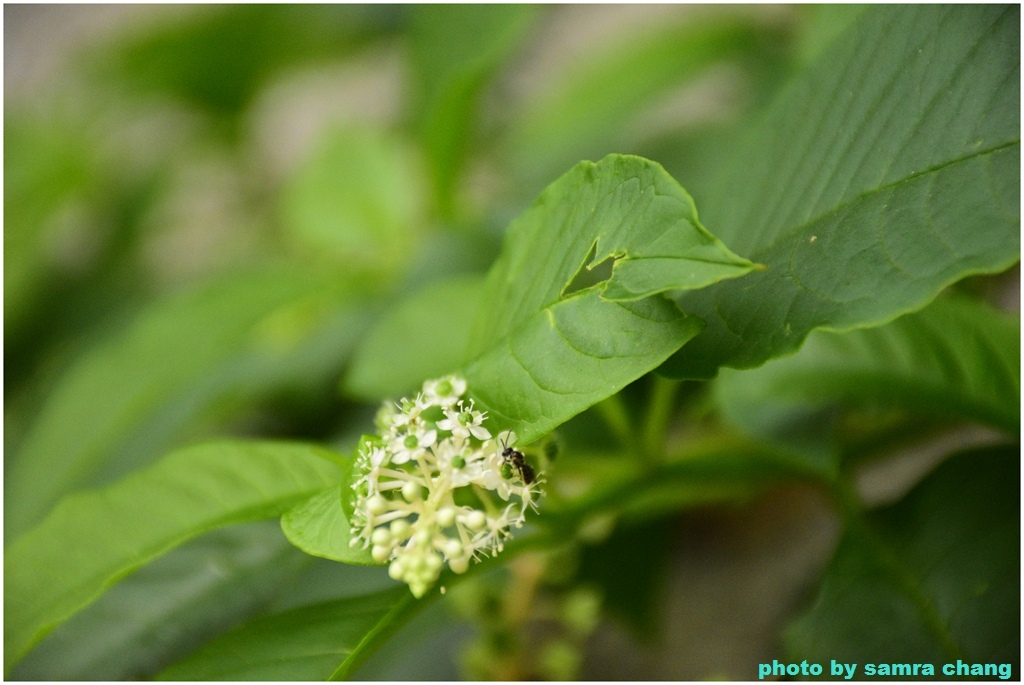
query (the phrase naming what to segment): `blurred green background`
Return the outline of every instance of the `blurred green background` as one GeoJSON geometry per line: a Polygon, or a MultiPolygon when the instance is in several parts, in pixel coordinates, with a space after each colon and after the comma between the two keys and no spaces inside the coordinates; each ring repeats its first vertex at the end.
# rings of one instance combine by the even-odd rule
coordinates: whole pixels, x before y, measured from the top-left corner
{"type": "MultiPolygon", "coordinates": [[[[6,5],[5,17],[4,391],[5,541],[26,530],[68,492],[109,482],[178,446],[213,436],[237,435],[320,440],[346,449],[370,423],[377,401],[410,389],[346,373],[373,350],[362,343],[374,322],[401,298],[438,279],[484,272],[499,252],[503,229],[545,186],[577,162],[614,152],[639,154],[661,163],[700,203],[733,142],[795,69],[813,59],[861,10],[856,6],[56,6],[6,5]]],[[[728,507],[709,508],[649,525],[626,540],[670,539],[646,584],[665,593],[605,597],[608,607],[657,626],[655,637],[630,630],[630,622],[605,622],[589,639],[577,675],[588,679],[749,678],[751,665],[780,656],[779,631],[811,589],[835,544],[839,522],[814,490],[792,486],[728,507]]],[[[52,679],[142,677],[248,615],[382,584],[380,575],[302,557],[271,524],[198,541],[139,574],[44,641],[14,675],[52,679]],[[122,643],[149,646],[129,656],[90,641],[91,627],[135,615],[171,582],[186,585],[211,558],[224,565],[208,593],[154,615],[122,643]],[[163,624],[172,635],[146,642],[163,624]]],[[[449,679],[460,675],[458,644],[473,628],[443,606],[434,606],[364,668],[362,678],[449,679]]],[[[876,501],[892,499],[929,467],[926,449],[877,478],[876,501]]],[[[584,565],[599,583],[602,562],[597,551],[584,565]]],[[[472,294],[453,293],[454,306],[474,306],[472,294]]],[[[953,439],[969,445],[979,436],[963,431],[953,439]]],[[[444,345],[443,331],[425,344],[444,345]]]]}

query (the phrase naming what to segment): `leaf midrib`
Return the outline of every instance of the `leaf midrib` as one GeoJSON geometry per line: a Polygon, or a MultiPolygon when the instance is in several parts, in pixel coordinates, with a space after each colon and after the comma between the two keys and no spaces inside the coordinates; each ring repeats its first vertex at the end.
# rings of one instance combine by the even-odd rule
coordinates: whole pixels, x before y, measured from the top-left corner
{"type": "Polygon", "coordinates": [[[776,249],[778,245],[807,230],[816,224],[841,213],[861,202],[875,195],[891,190],[918,179],[956,165],[1019,145],[1020,139],[1016,138],[1009,141],[959,157],[866,191],[828,210],[814,216],[786,231],[780,232],[773,242],[754,251],[751,255],[754,261],[758,261],[764,256],[776,249]]]}

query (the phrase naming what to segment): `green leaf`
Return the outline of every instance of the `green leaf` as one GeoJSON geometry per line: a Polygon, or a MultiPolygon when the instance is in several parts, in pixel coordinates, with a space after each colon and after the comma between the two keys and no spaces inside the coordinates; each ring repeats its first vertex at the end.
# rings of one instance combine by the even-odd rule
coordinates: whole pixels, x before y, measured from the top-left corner
{"type": "Polygon", "coordinates": [[[289,544],[274,521],[231,526],[204,534],[146,565],[114,585],[98,599],[45,637],[11,672],[11,680],[75,681],[148,680],[169,663],[194,651],[197,645],[216,637],[261,609],[272,596],[300,581],[299,570],[310,567],[312,559],[289,544]]]}
{"type": "Polygon", "coordinates": [[[484,304],[474,322],[469,345],[470,362],[464,369],[471,393],[501,425],[514,426],[524,443],[535,439],[654,368],[700,330],[701,321],[685,315],[661,293],[669,290],[701,288],[723,279],[743,276],[754,266],[731,252],[699,223],[692,199],[659,165],[639,157],[611,155],[598,163],[582,162],[550,186],[527,211],[510,225],[502,254],[489,273],[481,297],[484,304]],[[608,279],[574,290],[589,268],[613,264],[608,279]]]}
{"type": "Polygon", "coordinates": [[[41,518],[65,493],[130,471],[180,440],[186,429],[198,433],[198,418],[224,409],[231,402],[244,404],[278,387],[310,388],[334,374],[360,329],[360,309],[348,302],[353,286],[306,269],[277,267],[227,276],[194,291],[151,305],[129,325],[89,351],[66,373],[47,400],[13,460],[5,485],[5,535],[16,535],[41,518]]]}
{"type": "Polygon", "coordinates": [[[855,676],[864,678],[864,663],[932,663],[940,679],[939,665],[961,659],[969,663],[1019,663],[1020,633],[1020,447],[1014,445],[979,449],[957,455],[937,469],[897,505],[870,515],[864,525],[854,525],[845,535],[829,567],[814,606],[785,633],[791,660],[827,663],[831,659],[862,665],[855,676]]]}
{"type": "Polygon", "coordinates": [[[346,677],[379,641],[386,638],[410,612],[426,603],[414,599],[404,586],[368,595],[315,604],[256,619],[213,641],[188,658],[160,673],[160,680],[322,680],[346,677]]]}
{"type": "Polygon", "coordinates": [[[796,51],[800,64],[807,64],[815,59],[850,26],[868,6],[866,5],[850,3],[851,4],[827,4],[802,6],[804,19],[796,39],[796,51]]]}
{"type": "Polygon", "coordinates": [[[357,274],[364,279],[387,279],[401,272],[418,249],[425,212],[425,192],[423,176],[411,149],[400,139],[372,129],[347,128],[330,131],[319,140],[310,157],[289,179],[281,192],[280,209],[283,228],[287,237],[305,251],[309,258],[329,262],[334,269],[341,263],[350,274],[357,274]]]}
{"type": "Polygon", "coordinates": [[[341,500],[344,492],[351,490],[346,482],[345,484],[326,489],[285,513],[281,520],[281,526],[286,536],[291,543],[308,554],[350,564],[377,565],[367,549],[349,547],[351,524],[343,509],[341,500]]]}
{"type": "Polygon", "coordinates": [[[556,489],[561,482],[570,483],[571,490],[544,503],[544,516],[538,522],[556,525],[577,525],[587,517],[612,513],[627,525],[635,525],[681,509],[714,504],[749,500],[771,486],[788,481],[828,482],[836,476],[833,460],[816,460],[814,455],[731,436],[707,436],[701,443],[674,453],[663,464],[651,467],[618,454],[610,455],[584,451],[567,453],[557,461],[558,479],[550,486],[556,489]]]}
{"type": "MultiPolygon", "coordinates": [[[[272,615],[257,618],[214,640],[186,659],[164,671],[157,677],[169,680],[340,680],[350,678],[369,656],[421,611],[442,595],[436,587],[421,599],[416,599],[404,584],[383,591],[302,606],[272,615]]],[[[537,536],[529,540],[525,536],[509,542],[501,559],[490,558],[474,565],[468,573],[460,576],[445,571],[441,584],[450,586],[504,561],[519,552],[541,545],[550,545],[553,541],[537,536]]]]}
{"type": "Polygon", "coordinates": [[[677,377],[708,378],[722,365],[745,369],[796,349],[813,328],[841,330],[880,324],[928,304],[944,287],[970,274],[999,272],[1019,260],[1019,135],[1019,6],[920,5],[872,7],[783,93],[752,136],[736,152],[732,170],[702,210],[722,241],[769,268],[748,278],[680,297],[681,307],[707,320],[707,329],[673,358],[663,371],[677,377]]]}
{"type": "Polygon", "coordinates": [[[777,433],[793,415],[839,402],[856,406],[904,408],[927,416],[963,416],[1018,434],[1020,425],[1020,317],[1003,314],[977,301],[942,297],[918,313],[908,314],[885,326],[842,333],[819,331],[811,334],[798,354],[773,361],[755,370],[723,370],[714,385],[716,399],[725,416],[748,434],[769,436],[777,433]]]}
{"type": "Polygon", "coordinates": [[[219,442],[183,449],[105,489],[73,495],[65,499],[44,521],[5,548],[4,563],[5,671],[49,631],[97,598],[108,586],[167,551],[207,531],[227,525],[277,516],[298,502],[339,480],[342,472],[331,452],[303,445],[280,443],[219,442]]]}
{"type": "Polygon", "coordinates": [[[343,390],[354,397],[371,401],[379,401],[386,398],[395,399],[418,389],[424,380],[440,376],[462,365],[465,359],[471,324],[479,303],[483,277],[478,275],[466,275],[431,283],[401,302],[382,316],[354,351],[343,381],[343,390]]]}
{"type": "Polygon", "coordinates": [[[468,148],[469,137],[473,130],[473,110],[480,92],[488,79],[512,51],[532,22],[537,8],[525,5],[421,5],[414,8],[410,37],[419,103],[419,126],[435,181],[436,201],[443,216],[452,211],[452,192],[468,148]]]}

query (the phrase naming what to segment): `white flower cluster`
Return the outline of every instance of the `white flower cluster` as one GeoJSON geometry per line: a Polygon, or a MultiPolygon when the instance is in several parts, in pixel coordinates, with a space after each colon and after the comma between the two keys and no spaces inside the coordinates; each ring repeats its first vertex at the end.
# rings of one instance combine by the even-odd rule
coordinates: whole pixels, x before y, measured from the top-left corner
{"type": "Polygon", "coordinates": [[[502,434],[500,444],[483,425],[487,413],[475,410],[473,402],[462,400],[468,387],[465,380],[454,375],[425,382],[421,392],[412,400],[404,399],[394,407],[384,404],[376,419],[381,436],[363,441],[357,456],[353,486],[356,492],[351,544],[371,548],[371,556],[380,563],[389,562],[389,576],[407,583],[415,597],[421,597],[437,580],[445,562],[456,573],[466,572],[472,559],[501,552],[512,528],[522,527],[528,507],[533,507],[540,494],[538,482],[528,478],[503,455],[504,447],[516,439],[513,433],[502,434]]]}

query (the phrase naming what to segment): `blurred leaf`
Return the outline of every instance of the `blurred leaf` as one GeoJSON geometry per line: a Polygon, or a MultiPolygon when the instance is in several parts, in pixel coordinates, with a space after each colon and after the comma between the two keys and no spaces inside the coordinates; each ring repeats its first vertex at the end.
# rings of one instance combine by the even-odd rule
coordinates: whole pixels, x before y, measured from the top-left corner
{"type": "MultiPolygon", "coordinates": [[[[978,449],[957,455],[939,467],[899,504],[869,516],[865,525],[853,525],[845,535],[831,563],[813,607],[786,631],[786,644],[792,659],[823,663],[833,659],[849,663],[931,663],[936,665],[961,659],[970,663],[1010,663],[1018,668],[1020,652],[1020,445],[978,449]]],[[[863,678],[863,665],[855,675],[863,678]]]]}
{"type": "Polygon", "coordinates": [[[174,547],[205,532],[231,524],[273,517],[340,478],[340,467],[332,461],[336,456],[324,450],[298,444],[217,442],[181,450],[107,488],[67,497],[44,521],[6,547],[4,558],[5,672],[48,632],[97,598],[111,584],[174,547]]]}
{"type": "Polygon", "coordinates": [[[283,581],[291,581],[311,558],[290,546],[274,521],[255,524],[233,526],[205,534],[132,573],[105,592],[100,598],[44,638],[11,672],[12,680],[138,680],[150,678],[165,665],[197,648],[201,644],[226,630],[268,602],[283,581]]]}
{"type": "Polygon", "coordinates": [[[757,23],[752,17],[730,16],[663,27],[638,35],[634,32],[614,46],[595,45],[581,62],[566,68],[548,95],[532,104],[513,126],[508,147],[515,164],[531,177],[544,177],[579,159],[594,159],[621,148],[609,149],[621,136],[622,129],[637,115],[639,108],[661,94],[685,84],[710,66],[726,59],[764,52],[775,30],[757,23]]]}
{"type": "Polygon", "coordinates": [[[341,502],[344,490],[351,487],[347,484],[326,489],[286,512],[281,518],[281,526],[288,540],[294,545],[308,554],[349,564],[377,565],[370,555],[369,550],[360,547],[354,548],[349,545],[351,525],[341,502]]]}
{"type": "Polygon", "coordinates": [[[838,402],[864,406],[905,408],[929,416],[965,416],[1016,434],[1020,427],[1020,318],[1002,314],[975,300],[942,298],[921,310],[881,327],[841,333],[819,331],[811,334],[799,353],[748,371],[723,370],[714,385],[717,401],[725,416],[749,435],[777,436],[794,414],[838,402]]]}
{"type": "Polygon", "coordinates": [[[308,269],[293,267],[261,270],[228,276],[197,290],[149,306],[127,328],[89,351],[70,369],[51,394],[21,446],[5,482],[5,534],[10,537],[40,519],[62,495],[90,483],[106,464],[120,461],[122,473],[158,455],[201,416],[226,400],[257,397],[270,389],[298,385],[305,387],[338,367],[359,329],[359,309],[345,300],[350,299],[351,285],[329,280],[308,269]]]}
{"type": "Polygon", "coordinates": [[[402,301],[383,315],[355,349],[343,380],[343,389],[347,394],[369,401],[378,401],[388,398],[394,399],[416,390],[424,380],[440,376],[457,368],[465,361],[471,323],[479,305],[483,276],[467,275],[433,282],[402,301]]]}
{"type": "Polygon", "coordinates": [[[946,286],[969,274],[999,272],[1019,260],[1019,10],[1018,6],[874,6],[801,77],[785,91],[760,126],[734,157],[733,170],[702,212],[724,241],[769,268],[765,271],[679,298],[683,309],[707,320],[707,329],[672,358],[662,371],[677,377],[708,378],[721,366],[750,367],[797,349],[809,331],[822,327],[840,330],[880,324],[925,305],[946,286]]]}
{"type": "Polygon", "coordinates": [[[75,211],[96,192],[98,169],[85,138],[71,123],[61,120],[39,120],[23,113],[9,112],[4,119],[4,305],[5,341],[29,313],[43,290],[53,287],[54,272],[59,265],[58,244],[61,240],[68,242],[68,236],[61,236],[61,212],[75,211]]]}
{"type": "Polygon", "coordinates": [[[474,109],[479,95],[487,81],[517,45],[537,13],[536,8],[528,5],[458,5],[419,5],[414,8],[411,25],[411,51],[419,102],[419,126],[435,181],[435,198],[442,215],[449,215],[452,209],[452,192],[467,151],[474,122],[474,109]]]}
{"type": "Polygon", "coordinates": [[[613,513],[628,526],[650,521],[667,513],[701,505],[748,500],[768,487],[787,481],[829,481],[836,476],[835,459],[817,460],[814,455],[728,436],[707,437],[698,444],[672,453],[665,463],[651,467],[618,454],[604,456],[589,452],[567,453],[557,461],[557,477],[550,487],[565,490],[544,504],[544,515],[538,522],[553,524],[578,522],[589,515],[613,513]]]}
{"type": "Polygon", "coordinates": [[[404,586],[364,596],[343,599],[298,608],[254,620],[213,641],[191,656],[161,673],[158,678],[166,680],[320,680],[345,677],[378,642],[391,634],[397,618],[404,618],[416,601],[404,586]]]}
{"type": "Polygon", "coordinates": [[[376,35],[391,29],[401,11],[393,7],[373,6],[234,5],[217,7],[194,7],[150,34],[124,43],[97,57],[97,76],[102,79],[121,79],[132,88],[145,92],[168,93],[221,115],[236,115],[269,79],[285,68],[306,62],[344,56],[376,35]]]}
{"type": "Polygon", "coordinates": [[[503,252],[489,274],[480,298],[485,303],[474,320],[465,372],[471,393],[502,427],[515,427],[523,444],[535,440],[588,407],[613,394],[654,367],[699,331],[700,322],[683,314],[671,301],[659,294],[668,290],[701,288],[722,279],[746,275],[754,266],[737,256],[700,225],[691,197],[656,164],[638,157],[612,155],[597,164],[584,161],[547,188],[533,205],[509,226],[503,252]],[[598,280],[592,267],[613,265],[607,280],[598,280]]]}
{"type": "Polygon", "coordinates": [[[286,236],[308,252],[310,257],[344,265],[348,271],[360,274],[365,278],[387,278],[400,272],[417,250],[424,217],[425,191],[422,177],[412,153],[401,140],[373,130],[342,129],[331,132],[315,147],[312,157],[290,178],[281,195],[281,217],[286,236]]]}
{"type": "Polygon", "coordinates": [[[604,609],[622,620],[639,636],[650,639],[655,636],[662,622],[663,596],[673,548],[665,541],[673,539],[671,520],[661,519],[644,525],[617,527],[608,539],[599,544],[583,548],[577,583],[596,583],[601,589],[604,609]]]}

